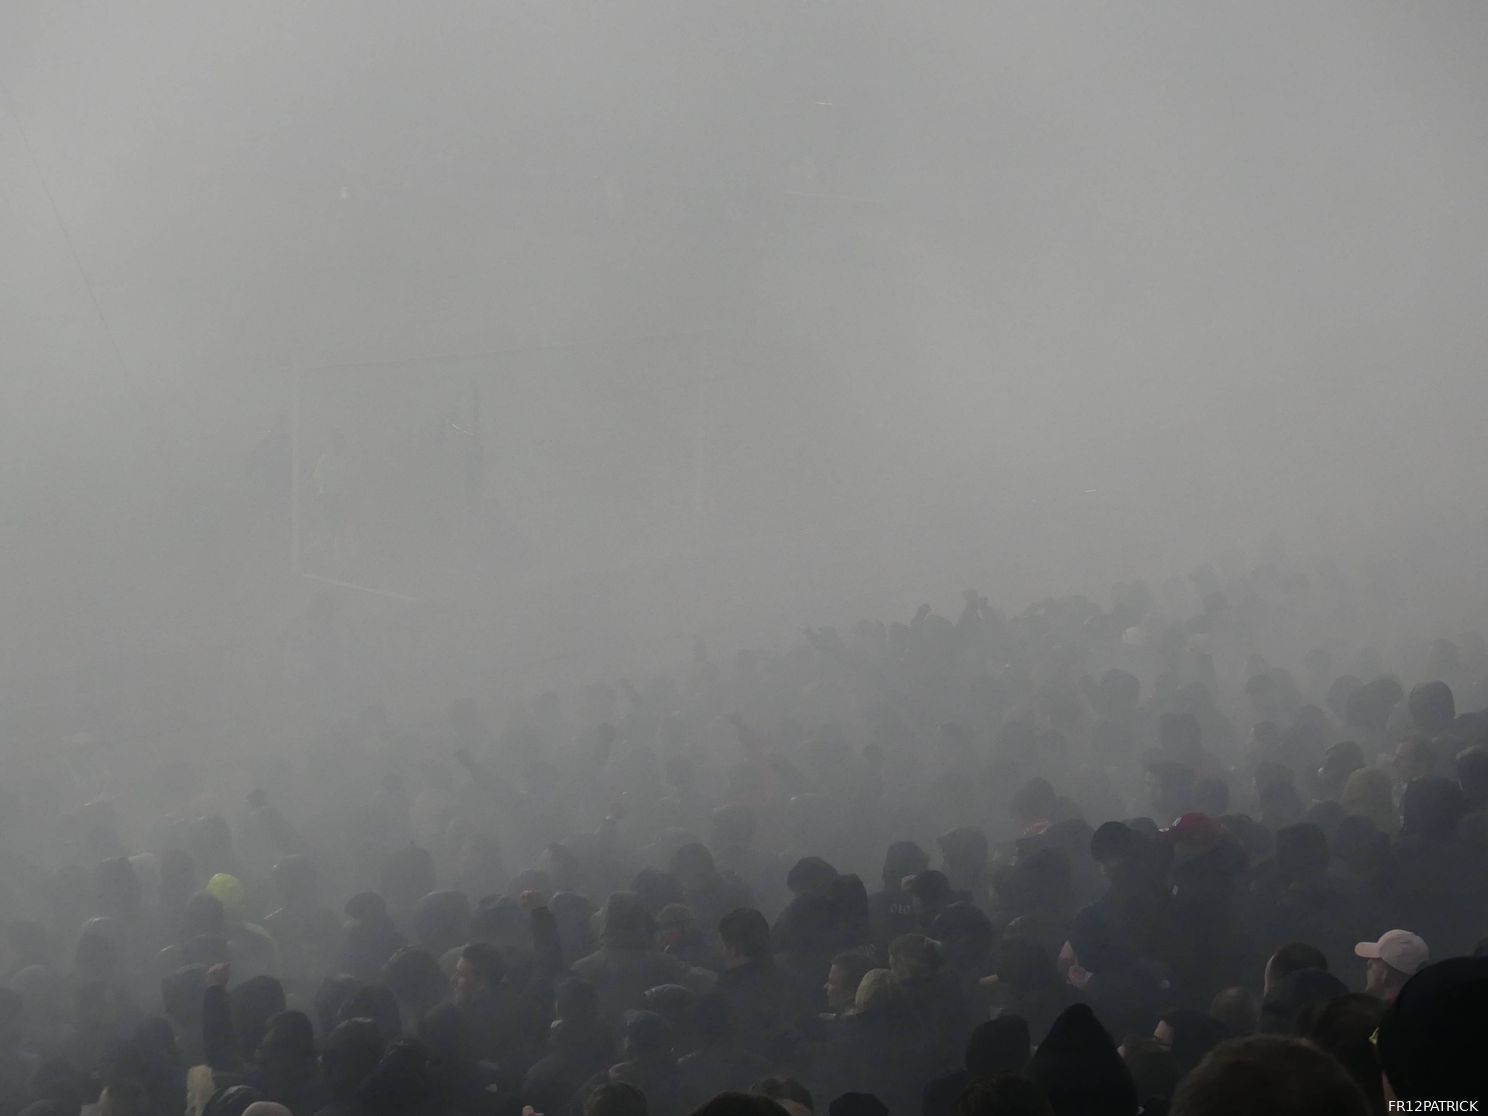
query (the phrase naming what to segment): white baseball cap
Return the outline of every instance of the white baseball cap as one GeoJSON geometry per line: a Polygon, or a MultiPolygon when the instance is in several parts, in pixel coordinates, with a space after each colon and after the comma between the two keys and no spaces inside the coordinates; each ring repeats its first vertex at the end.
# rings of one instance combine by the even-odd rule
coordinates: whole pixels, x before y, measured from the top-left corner
{"type": "Polygon", "coordinates": [[[1355,954],[1362,958],[1381,960],[1391,968],[1407,975],[1413,975],[1427,964],[1430,958],[1427,943],[1419,936],[1406,930],[1394,929],[1383,934],[1377,942],[1360,942],[1355,947],[1355,954]]]}

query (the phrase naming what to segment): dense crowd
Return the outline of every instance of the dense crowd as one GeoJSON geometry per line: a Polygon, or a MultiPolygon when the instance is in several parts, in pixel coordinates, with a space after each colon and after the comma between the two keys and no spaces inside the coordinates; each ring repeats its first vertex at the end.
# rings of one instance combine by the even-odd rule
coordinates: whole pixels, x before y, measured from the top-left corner
{"type": "Polygon", "coordinates": [[[1327,576],[1263,566],[1235,578],[1202,571],[1185,587],[1118,586],[1108,604],[1059,598],[1008,617],[971,591],[954,619],[923,607],[910,622],[807,631],[796,645],[715,662],[701,642],[680,675],[540,695],[500,719],[474,699],[418,724],[374,704],[287,749],[155,753],[108,787],[61,759],[8,780],[0,865],[6,943],[0,1003],[0,1116],[484,1114],[563,1116],[885,1116],[1207,1116],[1218,1113],[1385,1113],[1388,1100],[1478,1101],[1488,1088],[1488,766],[1488,645],[1477,635],[1383,650],[1338,637],[1359,597],[1327,576]]]}

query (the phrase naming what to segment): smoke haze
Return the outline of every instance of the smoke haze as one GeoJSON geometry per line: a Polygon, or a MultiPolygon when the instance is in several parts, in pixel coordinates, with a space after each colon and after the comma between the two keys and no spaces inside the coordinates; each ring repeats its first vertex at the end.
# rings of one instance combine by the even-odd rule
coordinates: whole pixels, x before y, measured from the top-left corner
{"type": "Polygon", "coordinates": [[[1278,552],[1356,572],[1406,562],[1424,585],[1408,602],[1419,625],[1482,618],[1476,591],[1488,253],[1488,9],[1477,3],[1018,5],[813,2],[577,4],[13,3],[0,10],[0,335],[4,344],[4,677],[47,729],[87,728],[85,694],[106,710],[172,692],[220,693],[251,709],[271,691],[245,689],[314,590],[294,567],[410,598],[338,590],[343,610],[416,691],[407,663],[465,684],[540,677],[574,681],[680,661],[694,632],[728,648],[865,615],[910,614],[924,594],[974,586],[1009,608],[1050,593],[1106,595],[1112,582],[1278,552]],[[312,469],[339,429],[361,474],[364,535],[352,574],[316,537],[312,469]],[[298,427],[300,535],[274,477],[298,427]]]}

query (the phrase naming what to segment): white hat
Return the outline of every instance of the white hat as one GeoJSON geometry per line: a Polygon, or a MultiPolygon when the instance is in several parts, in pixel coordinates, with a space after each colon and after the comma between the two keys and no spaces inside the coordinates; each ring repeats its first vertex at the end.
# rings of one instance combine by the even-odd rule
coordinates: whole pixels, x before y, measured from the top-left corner
{"type": "Polygon", "coordinates": [[[1391,968],[1407,975],[1413,975],[1429,962],[1429,948],[1422,938],[1406,930],[1395,929],[1385,932],[1377,942],[1360,942],[1355,947],[1355,954],[1361,958],[1380,959],[1391,968]]]}

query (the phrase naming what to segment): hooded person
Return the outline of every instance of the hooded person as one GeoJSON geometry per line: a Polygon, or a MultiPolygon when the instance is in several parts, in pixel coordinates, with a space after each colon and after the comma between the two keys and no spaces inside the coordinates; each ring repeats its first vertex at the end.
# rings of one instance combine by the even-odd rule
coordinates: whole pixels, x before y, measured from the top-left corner
{"type": "Polygon", "coordinates": [[[912,899],[903,886],[904,880],[929,869],[929,855],[913,841],[896,841],[888,847],[882,870],[882,888],[869,896],[869,910],[870,930],[873,941],[885,949],[896,937],[915,929],[916,923],[912,899]]]}
{"type": "Polygon", "coordinates": [[[1378,768],[1365,767],[1351,773],[1345,780],[1340,798],[1347,815],[1367,818],[1382,834],[1393,835],[1400,829],[1400,820],[1394,804],[1392,783],[1388,773],[1378,768]]]}
{"type": "Polygon", "coordinates": [[[289,1108],[294,1116],[313,1116],[330,1101],[321,1077],[312,1024],[308,1017],[297,1011],[284,1011],[272,1017],[256,1052],[257,1071],[252,1082],[265,1097],[289,1108]]]}
{"type": "Polygon", "coordinates": [[[1055,1116],[1136,1116],[1139,1105],[1136,1086],[1112,1039],[1088,1005],[1075,1003],[1060,1015],[1034,1053],[1027,1067],[1027,1076],[1044,1089],[1055,1116]]]}
{"type": "Polygon", "coordinates": [[[1488,1014],[1488,958],[1452,958],[1428,966],[1408,981],[1386,1011],[1378,1029],[1376,1042],[1387,1100],[1416,1101],[1446,1098],[1483,1101],[1488,1098],[1488,1032],[1481,1023],[1488,1014]]]}

